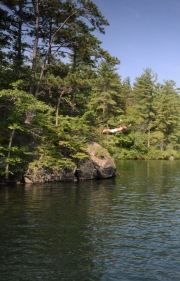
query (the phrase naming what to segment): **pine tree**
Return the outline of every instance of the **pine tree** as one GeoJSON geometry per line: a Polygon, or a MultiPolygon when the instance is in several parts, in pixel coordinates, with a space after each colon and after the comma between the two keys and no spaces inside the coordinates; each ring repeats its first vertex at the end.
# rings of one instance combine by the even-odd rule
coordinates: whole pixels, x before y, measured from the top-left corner
{"type": "Polygon", "coordinates": [[[29,48],[30,46],[24,38],[28,32],[28,26],[27,24],[30,20],[29,16],[28,1],[26,0],[21,1],[17,0],[10,1],[6,0],[3,0],[0,10],[2,14],[1,29],[2,34],[4,39],[4,47],[9,49],[9,53],[6,52],[6,61],[9,62],[9,68],[11,66],[16,74],[17,79],[20,77],[22,64],[25,58],[25,49],[29,48]]]}
{"type": "MultiPolygon", "coordinates": [[[[122,101],[121,90],[121,83],[120,78],[116,71],[115,64],[106,62],[107,61],[102,61],[98,69],[97,70],[97,77],[94,82],[93,92],[93,96],[91,101],[90,104],[94,110],[97,117],[97,125],[103,125],[103,127],[109,124],[113,127],[117,121],[117,117],[123,112],[123,107],[124,105],[122,101]]],[[[116,61],[117,65],[120,61],[116,61]]],[[[119,119],[118,122],[119,124],[119,119]]]]}
{"type": "Polygon", "coordinates": [[[143,131],[147,132],[148,136],[147,148],[148,147],[150,147],[150,142],[151,124],[154,118],[154,114],[152,104],[153,106],[153,99],[155,94],[156,88],[156,84],[157,76],[153,73],[151,69],[146,69],[143,74],[135,79],[136,80],[133,86],[133,91],[136,103],[135,107],[136,107],[138,115],[137,114],[136,122],[138,127],[143,131]]]}
{"type": "Polygon", "coordinates": [[[180,115],[180,99],[178,94],[175,88],[175,82],[170,80],[171,81],[164,81],[164,85],[159,85],[159,89],[154,100],[155,121],[154,121],[156,141],[155,143],[162,151],[167,149],[169,145],[173,148],[175,148],[179,147],[179,139],[180,133],[179,129],[180,129],[179,125],[180,115]]]}

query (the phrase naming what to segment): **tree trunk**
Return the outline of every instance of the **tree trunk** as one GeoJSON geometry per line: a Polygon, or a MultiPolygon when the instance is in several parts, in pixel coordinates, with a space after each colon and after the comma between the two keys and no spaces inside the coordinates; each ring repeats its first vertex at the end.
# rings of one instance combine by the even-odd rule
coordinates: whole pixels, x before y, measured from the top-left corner
{"type": "Polygon", "coordinates": [[[59,113],[59,109],[62,97],[64,93],[64,92],[63,90],[60,94],[59,99],[58,97],[58,102],[56,108],[56,120],[55,123],[57,127],[58,124],[58,119],[59,113]]]}
{"type": "Polygon", "coordinates": [[[5,178],[7,182],[9,178],[9,160],[11,155],[11,151],[12,143],[16,128],[15,130],[14,128],[11,134],[10,141],[9,139],[8,153],[6,163],[5,174],[5,178]]]}
{"type": "Polygon", "coordinates": [[[30,89],[30,94],[34,94],[34,88],[35,78],[36,70],[37,54],[38,43],[39,35],[39,0],[36,0],[35,5],[36,16],[35,27],[35,32],[36,30],[35,35],[36,33],[35,38],[35,39],[33,51],[33,55],[32,68],[31,78],[30,89]]]}
{"type": "Polygon", "coordinates": [[[149,149],[150,147],[150,130],[148,130],[148,144],[147,145],[149,149]]]}
{"type": "Polygon", "coordinates": [[[23,61],[22,60],[22,24],[23,20],[22,17],[22,13],[23,5],[21,0],[19,0],[19,9],[18,14],[19,18],[18,25],[18,36],[17,43],[18,47],[17,50],[18,48],[17,59],[17,67],[16,69],[19,74],[19,70],[22,65],[23,61]]]}
{"type": "MultiPolygon", "coordinates": [[[[33,51],[32,71],[31,73],[30,90],[30,94],[34,95],[35,78],[36,71],[37,55],[38,42],[39,36],[39,0],[36,0],[35,5],[36,16],[35,27],[35,39],[33,51]]],[[[25,123],[27,124],[31,124],[33,119],[35,115],[35,111],[33,110],[29,110],[31,111],[27,112],[25,123]]]]}
{"type": "Polygon", "coordinates": [[[49,47],[48,61],[48,66],[50,66],[51,60],[51,47],[52,33],[52,18],[50,19],[49,28],[49,43],[50,49],[49,47]]]}

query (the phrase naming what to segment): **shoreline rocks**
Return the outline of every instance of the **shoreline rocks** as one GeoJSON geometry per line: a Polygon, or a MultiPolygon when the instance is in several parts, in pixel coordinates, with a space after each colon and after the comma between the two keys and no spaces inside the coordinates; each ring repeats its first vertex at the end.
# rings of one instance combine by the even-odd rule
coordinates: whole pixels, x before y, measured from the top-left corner
{"type": "Polygon", "coordinates": [[[88,144],[87,151],[89,155],[87,159],[80,160],[76,167],[68,169],[59,169],[56,167],[47,168],[49,167],[29,169],[25,174],[24,179],[25,183],[30,184],[50,182],[75,181],[82,180],[86,180],[102,178],[110,178],[116,176],[116,167],[115,163],[113,159],[109,154],[107,150],[97,143],[92,142],[88,144]]]}

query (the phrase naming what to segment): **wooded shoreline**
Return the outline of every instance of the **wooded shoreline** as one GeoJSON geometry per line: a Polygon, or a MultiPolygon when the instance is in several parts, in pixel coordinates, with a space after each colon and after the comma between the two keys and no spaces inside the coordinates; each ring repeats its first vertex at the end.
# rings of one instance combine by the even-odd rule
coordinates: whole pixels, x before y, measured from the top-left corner
{"type": "MultiPolygon", "coordinates": [[[[0,53],[0,158],[0,182],[11,182],[26,171],[31,170],[51,169],[55,167],[59,170],[72,169],[89,156],[86,150],[88,142],[96,142],[106,149],[114,159],[176,159],[180,159],[180,99],[179,92],[174,81],[168,79],[162,84],[158,83],[157,76],[151,69],[146,68],[140,77],[136,77],[133,85],[128,77],[122,81],[116,69],[120,64],[119,58],[114,57],[101,47],[101,42],[94,34],[95,30],[105,34],[105,27],[110,25],[93,1],[80,0],[64,1],[51,0],[41,1],[7,1],[3,0],[0,9],[2,17],[0,25],[2,35],[0,53]],[[111,135],[102,133],[104,129],[119,128],[121,118],[124,126],[131,124],[129,130],[111,135]]],[[[104,157],[103,153],[99,156],[104,157]]]]}

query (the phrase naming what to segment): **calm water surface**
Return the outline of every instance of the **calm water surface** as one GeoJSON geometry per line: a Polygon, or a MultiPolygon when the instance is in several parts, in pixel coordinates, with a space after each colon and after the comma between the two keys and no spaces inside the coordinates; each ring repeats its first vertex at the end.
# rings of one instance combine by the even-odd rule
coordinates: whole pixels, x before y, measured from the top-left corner
{"type": "Polygon", "coordinates": [[[71,280],[93,281],[130,280],[171,280],[180,280],[180,161],[119,161],[117,164],[119,176],[113,179],[75,183],[51,184],[33,186],[29,185],[14,187],[0,188],[0,281],[33,281],[40,280],[45,281],[58,280],[62,281],[71,280]]]}

